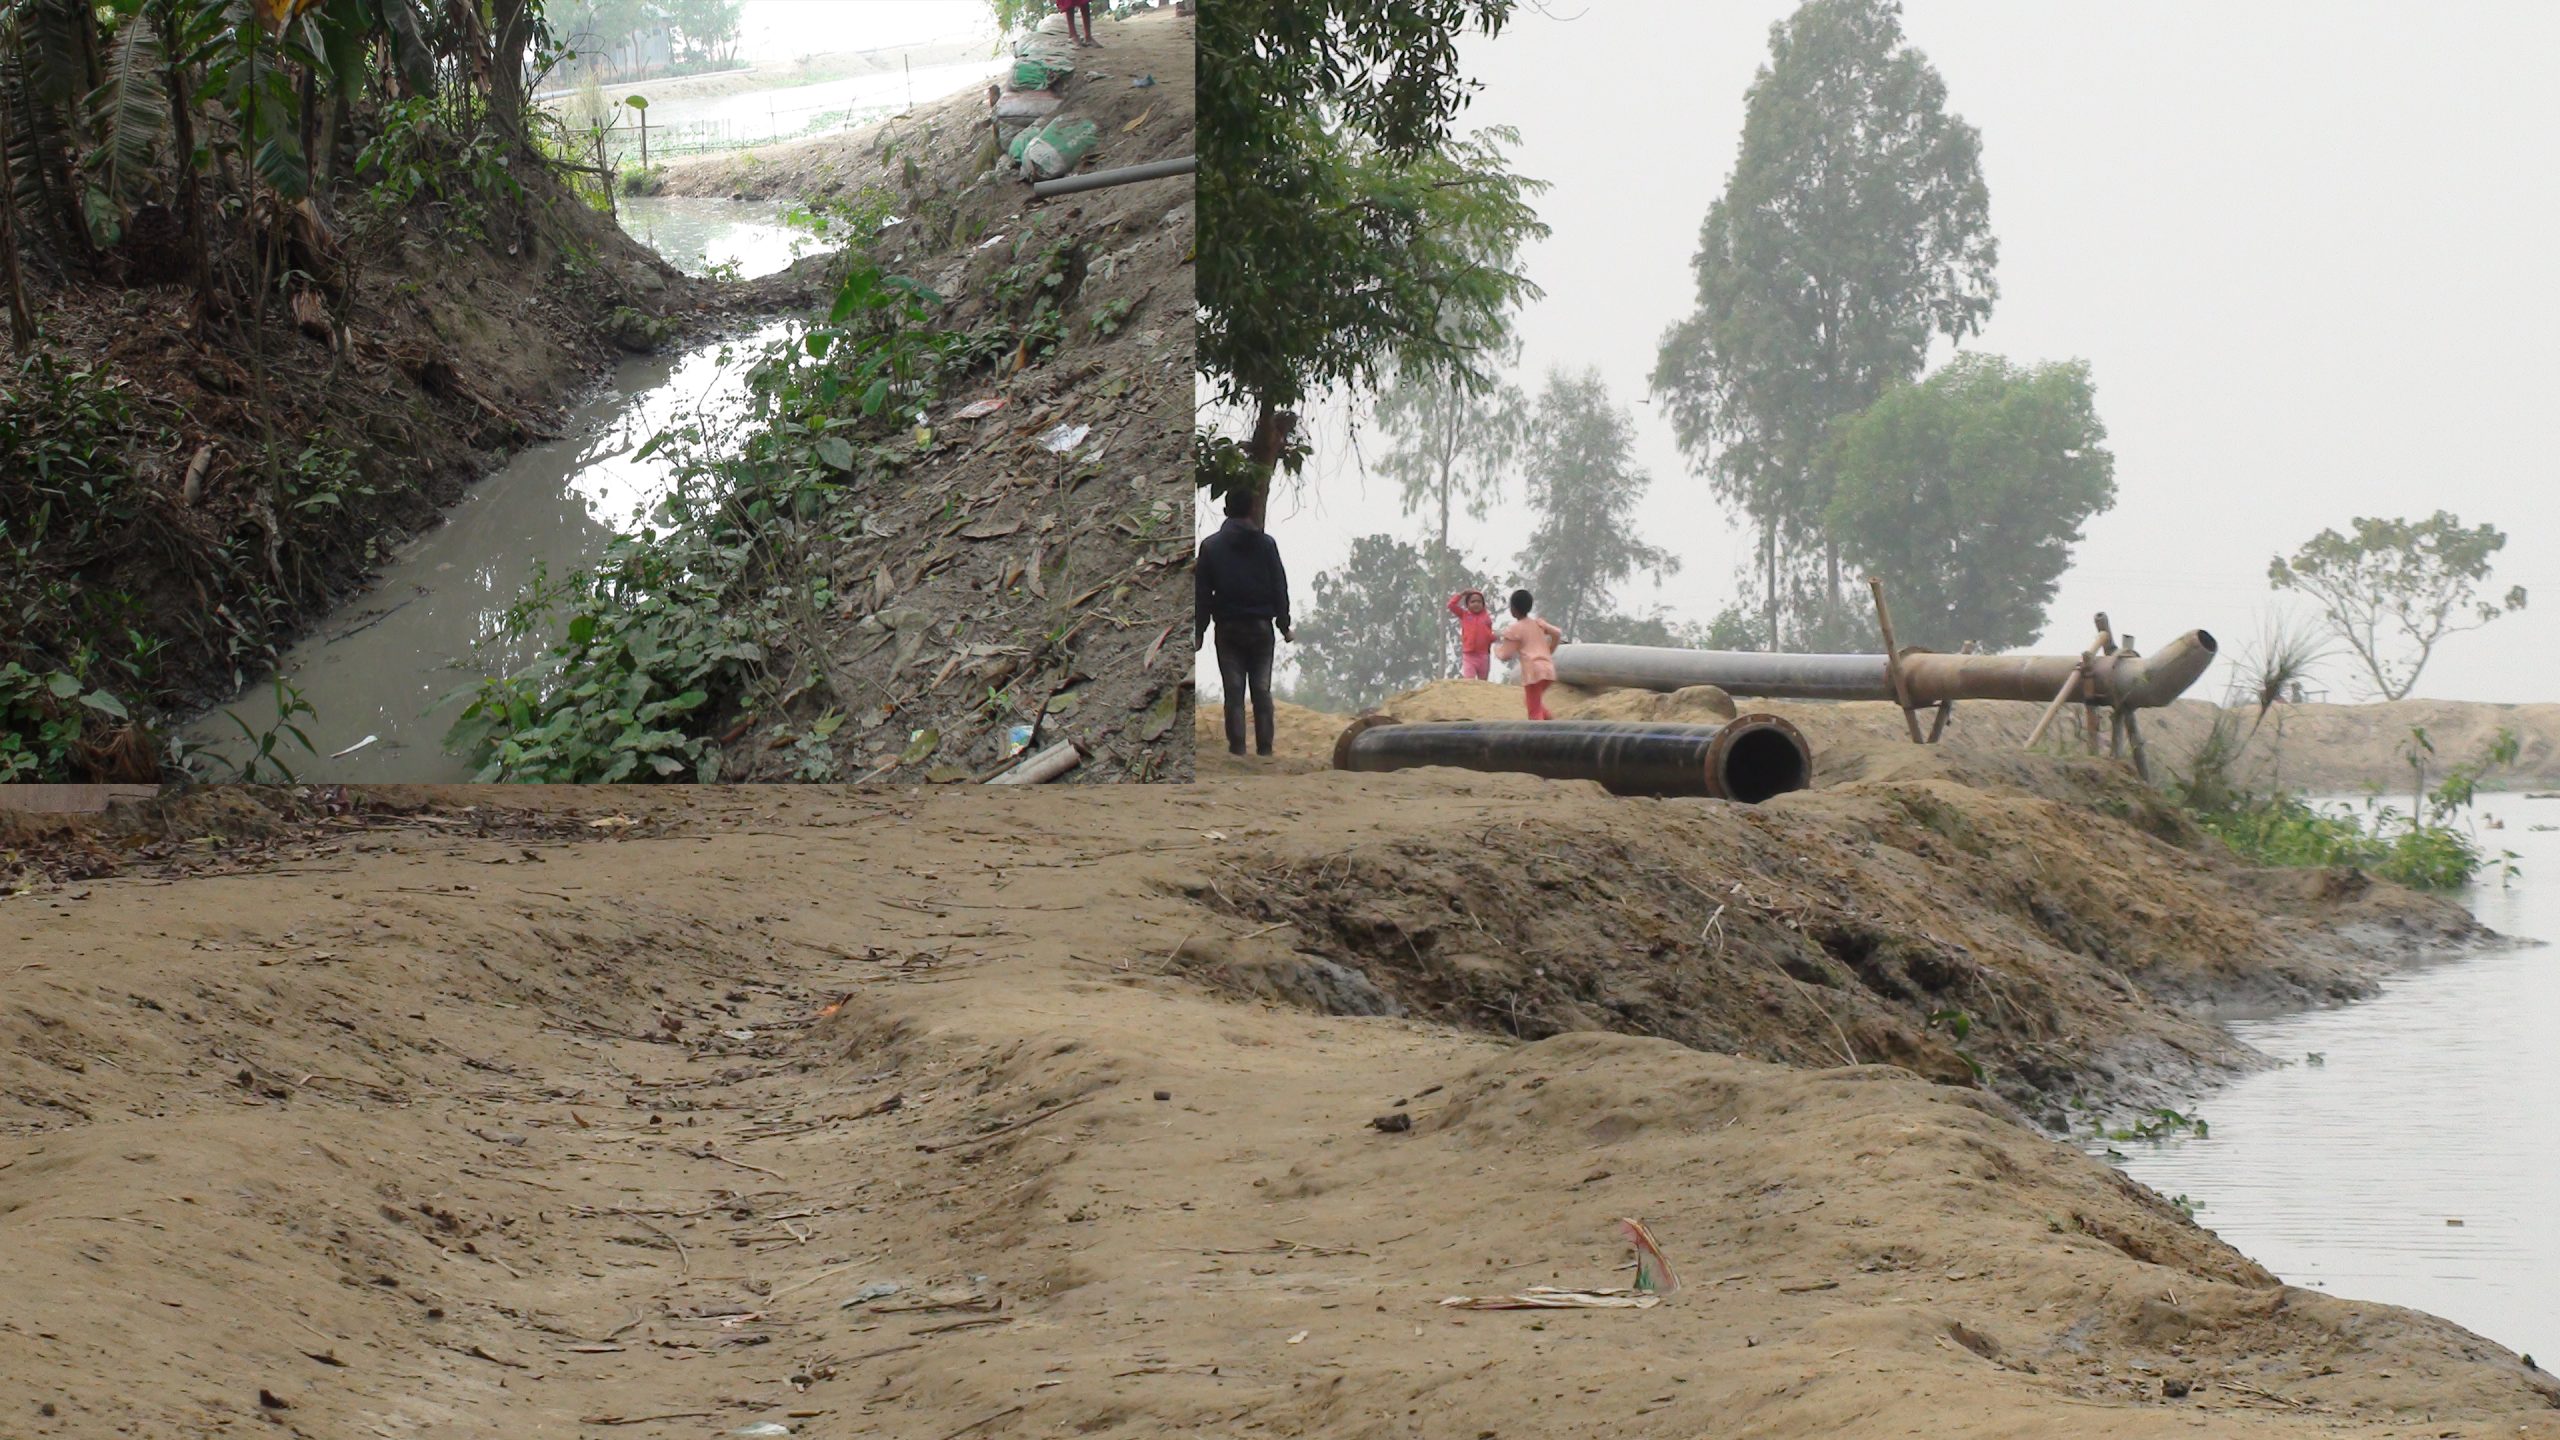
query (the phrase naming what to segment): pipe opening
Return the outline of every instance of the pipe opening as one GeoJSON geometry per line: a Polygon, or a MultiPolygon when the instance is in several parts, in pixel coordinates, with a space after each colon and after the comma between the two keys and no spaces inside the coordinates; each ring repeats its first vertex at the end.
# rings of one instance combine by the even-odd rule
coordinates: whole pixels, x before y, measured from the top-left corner
{"type": "Polygon", "coordinates": [[[2194,632],[2196,640],[2204,651],[2209,654],[2218,654],[2218,645],[2215,639],[2209,632],[2199,629],[2194,632]]]}
{"type": "Polygon", "coordinates": [[[1777,795],[1807,788],[1810,780],[1808,757],[1797,739],[1789,732],[1773,726],[1755,726],[1735,737],[1722,755],[1719,778],[1721,791],[1730,800],[1755,805],[1777,795]]]}

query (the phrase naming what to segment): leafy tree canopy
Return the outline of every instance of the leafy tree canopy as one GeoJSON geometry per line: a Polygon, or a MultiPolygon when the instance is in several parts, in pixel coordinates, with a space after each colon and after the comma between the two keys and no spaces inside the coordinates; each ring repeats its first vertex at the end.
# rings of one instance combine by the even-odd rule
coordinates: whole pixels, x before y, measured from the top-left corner
{"type": "Polygon", "coordinates": [[[1517,138],[1500,130],[1462,138],[1451,129],[1471,87],[1456,71],[1456,39],[1462,32],[1498,33],[1511,0],[1222,0],[1203,15],[1201,208],[1206,236],[1198,264],[1199,364],[1215,401],[1252,412],[1251,437],[1232,449],[1203,448],[1203,485],[1259,492],[1282,459],[1294,460],[1287,413],[1329,386],[1375,387],[1391,370],[1447,376],[1473,389],[1491,383],[1485,357],[1498,347],[1511,309],[1537,291],[1507,263],[1522,241],[1545,233],[1528,201],[1544,186],[1509,172],[1504,152],[1517,138]]]}
{"type": "Polygon", "coordinates": [[[1994,355],[1962,355],[1920,383],[1896,387],[1840,428],[1827,454],[1835,486],[1824,520],[1849,564],[1886,579],[1900,639],[1950,651],[1967,639],[1995,652],[2034,640],[2085,523],[2114,503],[2113,468],[2086,363],[2074,361],[2022,368],[1994,355]]]}
{"type": "Polygon", "coordinates": [[[1535,526],[1517,563],[1543,614],[1574,638],[1582,621],[1611,613],[1615,587],[1642,571],[1663,576],[1679,569],[1676,555],[1637,539],[1636,511],[1652,479],[1633,463],[1633,421],[1626,410],[1612,403],[1596,369],[1573,373],[1551,370],[1532,417],[1526,476],[1535,526]]]}
{"type": "Polygon", "coordinates": [[[1479,391],[1438,375],[1397,376],[1377,397],[1373,414],[1390,442],[1375,468],[1396,483],[1405,514],[1421,513],[1434,521],[1433,537],[1439,548],[1448,549],[1453,513],[1484,519],[1492,502],[1502,496],[1527,434],[1527,401],[1516,386],[1502,379],[1479,391]]]}
{"type": "Polygon", "coordinates": [[[1299,644],[1294,652],[1300,680],[1293,696],[1301,703],[1341,713],[1357,712],[1450,672],[1443,605],[1449,593],[1474,581],[1453,554],[1430,551],[1389,535],[1379,534],[1357,538],[1344,565],[1318,574],[1313,582],[1314,602],[1296,624],[1299,644]]]}
{"type": "Polygon", "coordinates": [[[1770,32],[1771,57],[1747,92],[1744,128],[1735,169],[1702,225],[1694,265],[1698,308],[1665,335],[1653,379],[1684,450],[1721,499],[1758,522],[1769,611],[1763,625],[1775,630],[1784,546],[1807,547],[1823,558],[1822,602],[1829,609],[1840,588],[1836,552],[1820,531],[1829,497],[1819,454],[1833,420],[1865,409],[1891,384],[1918,375],[1933,335],[1960,339],[1980,329],[1993,307],[1996,254],[1975,128],[1947,111],[1945,84],[1924,56],[1905,43],[1897,0],[1810,0],[1770,32]]]}
{"type": "Polygon", "coordinates": [[[2358,658],[2374,695],[2391,701],[2407,697],[2438,644],[2450,635],[2482,627],[2503,615],[2526,607],[2525,587],[2511,586],[2499,601],[2481,599],[2496,555],[2509,537],[2489,523],[2466,528],[2452,512],[2440,511],[2422,521],[2357,517],[2349,534],[2326,528],[2288,557],[2271,558],[2268,573],[2272,588],[2306,594],[2317,606],[2323,623],[2358,658]]]}

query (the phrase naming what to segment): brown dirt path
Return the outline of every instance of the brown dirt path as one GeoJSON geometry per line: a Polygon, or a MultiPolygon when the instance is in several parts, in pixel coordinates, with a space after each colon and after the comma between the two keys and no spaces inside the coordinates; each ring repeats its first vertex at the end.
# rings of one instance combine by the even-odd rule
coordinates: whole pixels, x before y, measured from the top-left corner
{"type": "MultiPolygon", "coordinates": [[[[1727,806],[1610,801],[1588,787],[1424,774],[1269,778],[1076,792],[396,791],[282,818],[230,796],[183,802],[171,834],[101,842],[112,876],[23,882],[0,908],[0,1432],[25,1435],[716,1435],[768,1420],[805,1435],[1831,1436],[2560,1436],[2560,1388],[2443,1320],[2283,1287],[2154,1195],[2022,1124],[2000,1098],[1888,1066],[1824,1061],[1816,1010],[1784,1008],[1785,921],[1738,923],[1729,1023],[1748,1059],[1587,1028],[1521,1044],[1485,1022],[1310,1013],[1309,977],[1358,959],[1359,926],[1249,918],[1255,899],[1359,868],[1437,865],[1435,845],[1574,840],[1601,866],[1576,889],[1530,872],[1544,909],[1613,928],[1694,916],[1635,888],[1651,844],[1694,851],[1692,880],[1764,863],[1777,886],[1824,845],[1842,857],[1779,895],[1798,912],[1947,896],[1987,874],[1903,824],[1869,825],[1902,784],[1849,786],[1746,816],[1727,806]],[[1443,1296],[1623,1282],[1622,1214],[1660,1236],[1686,1288],[1653,1311],[1462,1313],[1443,1296]]],[[[2055,1054],[2094,1062],[2145,1038],[2212,1039],[2151,989],[2051,937],[2037,943],[1986,893],[1965,943],[2055,1007],[2055,1054]]],[[[2053,800],[1938,781],[1932,793],[2000,850],[2017,807],[2213,926],[2250,926],[2293,967],[2287,918],[2118,823],[2053,800]]],[[[1377,891],[1378,923],[1457,972],[1558,954],[1534,928],[1462,951],[1415,892],[1377,891]]],[[[1618,955],[1629,984],[1710,963],[1706,941],[1679,940],[1667,971],[1618,955]]],[[[1880,1027],[1902,1013],[1865,979],[1828,991],[1880,1027]]],[[[23,864],[66,847],[20,829],[0,841],[23,864]]],[[[2057,894],[2057,917],[2097,916],[2108,897],[2057,894]]],[[[2214,958],[2167,946],[2142,976],[2214,958]]]]}

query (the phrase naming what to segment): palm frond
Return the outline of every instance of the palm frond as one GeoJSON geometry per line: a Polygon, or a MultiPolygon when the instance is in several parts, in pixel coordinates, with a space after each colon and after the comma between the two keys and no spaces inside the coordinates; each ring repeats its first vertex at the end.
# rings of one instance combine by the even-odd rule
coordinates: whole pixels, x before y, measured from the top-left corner
{"type": "Polygon", "coordinates": [[[10,161],[15,193],[26,216],[50,215],[58,228],[76,224],[76,202],[68,195],[70,137],[61,103],[47,98],[37,72],[43,66],[33,58],[40,46],[28,41],[30,12],[40,7],[40,0],[22,0],[2,33],[12,42],[0,57],[0,102],[10,106],[10,161]]]}
{"type": "Polygon", "coordinates": [[[146,16],[138,14],[128,18],[108,65],[105,82],[87,98],[88,117],[98,144],[91,166],[103,190],[120,203],[130,203],[142,190],[158,160],[173,121],[164,78],[164,56],[154,27],[146,16]]]}
{"type": "Polygon", "coordinates": [[[299,199],[309,193],[309,174],[307,162],[297,138],[288,131],[279,131],[259,145],[254,156],[254,165],[259,176],[276,192],[288,199],[299,199]]]}
{"type": "Polygon", "coordinates": [[[32,96],[40,104],[65,105],[76,96],[84,84],[80,32],[80,0],[19,0],[13,16],[14,47],[25,63],[32,96]]]}
{"type": "Polygon", "coordinates": [[[381,16],[392,56],[408,88],[413,94],[428,95],[436,91],[435,55],[427,37],[425,20],[414,0],[379,0],[381,16]]]}

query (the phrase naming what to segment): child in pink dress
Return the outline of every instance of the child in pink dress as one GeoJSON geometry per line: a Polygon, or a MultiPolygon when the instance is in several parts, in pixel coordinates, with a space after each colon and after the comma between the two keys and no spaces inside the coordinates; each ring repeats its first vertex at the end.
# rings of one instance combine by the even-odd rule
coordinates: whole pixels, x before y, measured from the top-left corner
{"type": "Polygon", "coordinates": [[[1491,654],[1494,643],[1494,626],[1485,598],[1480,590],[1467,589],[1451,597],[1446,604],[1447,612],[1458,619],[1461,625],[1461,673],[1464,678],[1484,680],[1489,678],[1491,654]]]}
{"type": "Polygon", "coordinates": [[[1502,659],[1519,661],[1529,719],[1542,720],[1553,718],[1543,705],[1543,694],[1556,678],[1553,653],[1564,638],[1559,629],[1543,619],[1532,616],[1533,597],[1526,589],[1513,591],[1509,601],[1512,618],[1494,652],[1502,659]]]}

